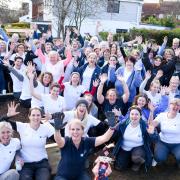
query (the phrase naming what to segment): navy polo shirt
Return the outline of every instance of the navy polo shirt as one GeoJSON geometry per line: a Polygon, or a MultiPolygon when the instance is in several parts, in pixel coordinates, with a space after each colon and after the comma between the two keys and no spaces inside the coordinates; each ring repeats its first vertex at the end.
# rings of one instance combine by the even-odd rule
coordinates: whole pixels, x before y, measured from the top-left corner
{"type": "Polygon", "coordinates": [[[65,137],[65,144],[63,148],[61,150],[61,159],[58,165],[57,174],[57,176],[63,176],[64,178],[71,179],[78,179],[78,178],[84,170],[85,168],[85,162],[89,155],[91,153],[95,146],[95,138],[83,137],[81,140],[81,141],[80,145],[78,149],[76,147],[73,143],[72,139],[69,137],[65,137]]]}

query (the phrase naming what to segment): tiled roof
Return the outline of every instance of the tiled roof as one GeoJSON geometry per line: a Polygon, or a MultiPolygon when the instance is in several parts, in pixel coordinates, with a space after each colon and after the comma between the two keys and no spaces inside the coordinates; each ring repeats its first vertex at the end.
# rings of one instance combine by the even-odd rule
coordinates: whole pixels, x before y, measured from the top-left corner
{"type": "Polygon", "coordinates": [[[163,2],[162,4],[158,3],[144,3],[142,9],[142,14],[145,15],[161,14],[172,14],[172,12],[177,15],[178,14],[180,14],[180,2],[163,2]]]}

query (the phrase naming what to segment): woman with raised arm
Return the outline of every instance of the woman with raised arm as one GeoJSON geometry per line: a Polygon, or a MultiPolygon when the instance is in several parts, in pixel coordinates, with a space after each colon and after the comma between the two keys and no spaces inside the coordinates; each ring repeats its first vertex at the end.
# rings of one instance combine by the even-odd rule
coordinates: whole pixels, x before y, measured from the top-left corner
{"type": "Polygon", "coordinates": [[[121,95],[125,93],[124,90],[124,84],[116,77],[123,77],[124,81],[127,85],[129,90],[129,97],[126,104],[126,113],[128,109],[131,106],[133,101],[134,101],[134,97],[136,96],[137,92],[137,87],[138,89],[140,85],[142,80],[141,72],[141,68],[137,67],[135,67],[136,59],[132,56],[130,56],[126,58],[125,63],[125,67],[119,67],[116,71],[111,71],[110,76],[110,80],[113,82],[115,82],[115,88],[117,92],[118,96],[123,96],[121,95]]]}
{"type": "Polygon", "coordinates": [[[102,74],[100,77],[100,84],[97,91],[97,99],[99,104],[102,104],[102,111],[105,112],[110,111],[114,111],[114,109],[117,113],[119,110],[119,113],[116,115],[119,116],[120,111],[123,113],[124,113],[124,104],[127,103],[127,102],[129,98],[129,90],[127,85],[121,76],[119,76],[117,77],[122,84],[124,92],[124,94],[118,98],[116,90],[114,89],[113,88],[108,90],[105,97],[104,96],[102,93],[103,93],[103,89],[104,85],[107,80],[107,74],[102,74]]]}
{"type": "Polygon", "coordinates": [[[47,71],[52,73],[53,77],[53,81],[55,82],[59,82],[57,81],[62,77],[60,76],[64,76],[64,69],[68,64],[71,60],[72,58],[70,46],[67,46],[66,51],[66,57],[68,57],[64,60],[62,60],[58,53],[59,52],[54,51],[50,51],[48,54],[49,59],[46,61],[42,70],[42,72],[43,72],[47,71]]]}
{"type": "Polygon", "coordinates": [[[136,106],[132,106],[130,109],[130,114],[129,119],[127,119],[124,123],[120,123],[115,132],[116,132],[118,136],[118,140],[116,144],[114,149],[115,161],[115,168],[119,170],[122,170],[128,167],[131,162],[132,164],[132,170],[137,172],[140,168],[142,164],[144,164],[146,169],[151,166],[152,162],[152,158],[151,143],[152,140],[158,140],[158,134],[155,132],[154,127],[151,123],[150,125],[149,123],[148,128],[145,122],[141,119],[141,110],[140,108],[136,106]]]}
{"type": "MultiPolygon", "coordinates": [[[[81,86],[80,74],[77,72],[72,72],[70,79],[70,81],[68,82],[63,83],[59,83],[61,87],[61,91],[64,87],[64,89],[63,93],[66,106],[66,110],[71,110],[76,107],[75,106],[75,105],[77,101],[80,97],[86,90],[86,89],[82,84],[81,86]]],[[[96,91],[96,89],[98,85],[98,81],[96,79],[93,83],[93,87],[91,91],[92,95],[94,95],[96,91]]]]}
{"type": "MultiPolygon", "coordinates": [[[[153,104],[146,94],[142,93],[141,93],[136,96],[135,97],[133,104],[134,105],[138,106],[141,110],[142,114],[142,120],[144,120],[148,125],[148,122],[153,120],[156,116],[162,112],[163,112],[168,108],[168,104],[169,102],[168,97],[165,93],[165,87],[161,88],[161,95],[162,97],[160,103],[156,106],[153,105],[153,104]]],[[[129,110],[125,116],[121,115],[119,116],[119,120],[121,123],[128,119],[130,115],[130,111],[129,110]]]]}
{"type": "Polygon", "coordinates": [[[46,94],[37,92],[34,87],[33,84],[34,76],[33,72],[29,72],[28,75],[30,82],[30,91],[32,95],[32,96],[41,101],[42,101],[45,113],[53,113],[60,112],[64,110],[65,110],[65,104],[64,97],[63,97],[59,95],[60,89],[60,87],[58,83],[53,83],[50,87],[50,94],[46,94]]]}
{"type": "Polygon", "coordinates": [[[83,137],[85,127],[81,121],[77,119],[73,119],[68,125],[69,130],[70,134],[70,137],[62,137],[60,133],[61,125],[59,126],[60,123],[55,121],[55,135],[54,133],[55,140],[61,150],[61,159],[58,166],[56,175],[55,180],[89,180],[91,179],[85,170],[85,163],[87,159],[90,154],[94,149],[96,147],[108,141],[111,137],[114,131],[113,128],[108,129],[104,135],[96,137],[90,137],[92,138],[87,137],[83,137]]]}
{"type": "Polygon", "coordinates": [[[169,154],[173,154],[175,156],[178,167],[179,169],[180,167],[180,112],[179,114],[180,108],[180,99],[176,98],[174,98],[170,100],[170,103],[168,112],[165,112],[160,114],[154,119],[153,124],[160,127],[160,131],[159,136],[160,134],[160,139],[155,145],[155,152],[154,150],[155,158],[156,162],[161,163],[166,161],[168,157],[169,154]]]}
{"type": "Polygon", "coordinates": [[[17,108],[17,104],[16,106],[13,101],[8,107],[8,112],[6,117],[2,118],[2,120],[4,120],[8,122],[12,125],[13,129],[19,133],[22,147],[20,151],[22,170],[19,171],[20,176],[20,180],[28,180],[32,179],[37,180],[49,180],[50,176],[50,166],[48,162],[48,156],[45,147],[46,142],[47,138],[50,138],[54,133],[54,129],[52,125],[51,127],[51,124],[47,122],[43,124],[41,124],[42,117],[41,116],[41,109],[40,109],[36,107],[29,110],[29,114],[28,115],[29,119],[29,123],[25,123],[17,122],[9,120],[9,118],[17,114],[16,110],[17,108]]]}
{"type": "MultiPolygon", "coordinates": [[[[96,137],[94,136],[102,135],[106,130],[108,126],[107,127],[107,123],[102,122],[94,117],[92,115],[88,114],[88,102],[84,99],[86,98],[80,98],[76,103],[75,108],[74,110],[68,111],[64,111],[64,116],[63,123],[68,123],[74,119],[78,119],[81,120],[84,126],[84,137],[89,136],[87,135],[91,136],[96,137]],[[92,128],[94,129],[89,132],[90,128],[92,129],[92,128]]],[[[48,119],[55,119],[56,115],[56,114],[60,114],[59,113],[55,113],[51,115],[50,114],[46,114],[48,119]]],[[[69,130],[67,125],[65,128],[65,136],[69,136],[70,135],[69,130]]]]}

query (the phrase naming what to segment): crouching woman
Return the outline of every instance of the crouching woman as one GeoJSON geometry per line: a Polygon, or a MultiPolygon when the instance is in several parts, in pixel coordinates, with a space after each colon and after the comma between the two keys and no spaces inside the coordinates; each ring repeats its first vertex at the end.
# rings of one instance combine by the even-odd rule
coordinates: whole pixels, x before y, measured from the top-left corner
{"type": "Polygon", "coordinates": [[[130,116],[124,123],[120,124],[119,125],[116,129],[116,133],[118,137],[117,140],[118,138],[116,145],[114,149],[115,161],[115,168],[119,170],[122,170],[128,167],[132,164],[131,169],[134,171],[138,171],[143,163],[144,165],[145,163],[145,168],[151,167],[152,161],[151,142],[153,139],[154,141],[158,140],[158,135],[154,129],[154,125],[148,124],[148,127],[141,117],[141,110],[140,108],[136,106],[132,106],[130,109],[130,116]]]}
{"type": "Polygon", "coordinates": [[[58,166],[57,173],[55,180],[89,180],[91,179],[85,170],[85,162],[90,154],[93,150],[96,147],[108,141],[111,137],[114,131],[112,128],[108,129],[104,135],[96,137],[83,137],[84,131],[84,127],[83,122],[77,119],[73,119],[69,124],[69,129],[70,137],[62,137],[59,130],[60,128],[57,127],[55,121],[55,127],[56,129],[54,137],[58,145],[61,149],[61,159],[58,166]]]}
{"type": "Polygon", "coordinates": [[[16,150],[17,152],[20,148],[20,143],[19,139],[15,138],[12,138],[13,131],[12,126],[7,122],[4,121],[0,122],[0,180],[19,180],[19,176],[18,172],[14,169],[10,169],[12,163],[16,154],[16,150]]]}

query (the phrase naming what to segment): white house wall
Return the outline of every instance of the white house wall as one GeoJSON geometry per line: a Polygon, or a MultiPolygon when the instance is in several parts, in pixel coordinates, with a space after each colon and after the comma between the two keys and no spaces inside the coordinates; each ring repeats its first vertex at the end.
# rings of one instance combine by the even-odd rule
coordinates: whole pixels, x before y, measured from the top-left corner
{"type": "MultiPolygon", "coordinates": [[[[117,28],[118,29],[126,29],[128,30],[133,27],[137,27],[139,24],[141,18],[142,2],[143,1],[127,1],[120,1],[120,4],[119,13],[108,13],[107,10],[107,5],[103,6],[102,7],[96,15],[85,19],[82,24],[81,28],[81,32],[82,36],[85,33],[89,33],[93,35],[95,34],[95,30],[96,24],[98,20],[101,22],[102,26],[100,30],[101,31],[110,31],[115,33],[117,28]]],[[[57,35],[57,31],[56,33],[57,27],[56,18],[46,9],[44,12],[44,20],[47,21],[51,20],[52,22],[52,29],[54,37],[58,36],[57,35]]],[[[69,22],[67,18],[65,25],[69,25],[69,22]]]]}

